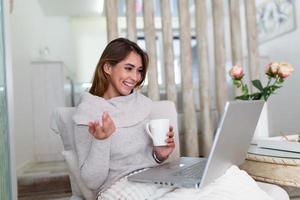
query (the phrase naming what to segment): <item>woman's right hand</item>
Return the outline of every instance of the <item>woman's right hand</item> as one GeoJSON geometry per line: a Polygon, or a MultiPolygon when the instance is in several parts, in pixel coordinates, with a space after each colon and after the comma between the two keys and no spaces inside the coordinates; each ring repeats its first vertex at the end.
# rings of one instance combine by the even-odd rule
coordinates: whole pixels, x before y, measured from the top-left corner
{"type": "Polygon", "coordinates": [[[96,139],[98,139],[102,140],[108,138],[116,129],[115,125],[113,121],[107,112],[104,112],[102,115],[102,127],[99,122],[100,121],[89,122],[88,127],[89,127],[88,129],[89,133],[93,135],[96,139]]]}

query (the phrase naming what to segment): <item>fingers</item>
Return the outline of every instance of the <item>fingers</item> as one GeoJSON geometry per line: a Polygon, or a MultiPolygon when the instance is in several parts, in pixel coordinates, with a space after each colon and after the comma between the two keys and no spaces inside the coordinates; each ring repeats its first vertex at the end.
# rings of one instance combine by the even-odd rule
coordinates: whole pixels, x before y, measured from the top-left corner
{"type": "Polygon", "coordinates": [[[94,122],[89,122],[88,125],[88,129],[89,133],[94,134],[94,133],[96,130],[96,123],[94,122]]]}
{"type": "Polygon", "coordinates": [[[174,136],[173,128],[171,125],[169,128],[169,132],[167,133],[167,137],[165,141],[166,141],[168,147],[175,147],[174,136]]]}
{"type": "Polygon", "coordinates": [[[167,135],[168,138],[173,138],[174,136],[174,132],[168,132],[167,135]]]}
{"type": "Polygon", "coordinates": [[[108,122],[112,120],[111,119],[108,113],[107,112],[103,112],[102,117],[102,119],[103,125],[108,122]]]}
{"type": "Polygon", "coordinates": [[[168,138],[164,141],[166,142],[168,147],[175,147],[175,142],[173,136],[172,138],[168,138]]]}
{"type": "Polygon", "coordinates": [[[115,125],[113,121],[107,112],[104,112],[102,116],[102,120],[103,124],[102,123],[103,127],[103,130],[110,135],[111,134],[115,131],[116,127],[115,129],[115,125]]]}
{"type": "Polygon", "coordinates": [[[172,143],[168,143],[167,146],[170,147],[174,148],[175,147],[175,143],[174,142],[172,143]]]}
{"type": "Polygon", "coordinates": [[[102,124],[104,127],[104,124],[109,123],[112,121],[112,120],[108,113],[107,112],[103,112],[102,116],[102,120],[103,124],[102,124]]]}
{"type": "Polygon", "coordinates": [[[164,141],[167,143],[174,143],[174,138],[168,138],[164,141]]]}
{"type": "Polygon", "coordinates": [[[93,134],[95,131],[95,130],[89,122],[88,129],[89,133],[93,134]]]}
{"type": "Polygon", "coordinates": [[[107,112],[103,112],[102,117],[102,122],[98,120],[89,122],[88,125],[88,130],[90,134],[91,134],[98,139],[104,139],[108,137],[114,132],[115,132],[116,128],[114,123],[107,112]]]}
{"type": "Polygon", "coordinates": [[[109,114],[107,112],[103,112],[102,117],[102,121],[104,121],[108,119],[109,118],[109,114]]]}
{"type": "Polygon", "coordinates": [[[171,125],[169,128],[169,132],[167,134],[168,139],[169,138],[173,138],[174,136],[173,128],[171,125]]]}

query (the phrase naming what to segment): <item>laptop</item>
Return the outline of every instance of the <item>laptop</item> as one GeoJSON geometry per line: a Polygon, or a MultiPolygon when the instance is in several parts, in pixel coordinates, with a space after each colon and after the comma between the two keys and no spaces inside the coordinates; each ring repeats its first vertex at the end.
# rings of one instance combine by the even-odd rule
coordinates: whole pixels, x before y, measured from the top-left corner
{"type": "Polygon", "coordinates": [[[233,165],[241,165],[244,161],[260,115],[263,107],[264,101],[234,101],[230,102],[227,102],[215,136],[211,151],[208,158],[190,157],[182,157],[177,160],[166,163],[134,174],[128,177],[129,181],[148,183],[152,183],[169,186],[182,187],[191,187],[200,188],[212,182],[217,178],[224,174],[229,167],[233,165]]]}

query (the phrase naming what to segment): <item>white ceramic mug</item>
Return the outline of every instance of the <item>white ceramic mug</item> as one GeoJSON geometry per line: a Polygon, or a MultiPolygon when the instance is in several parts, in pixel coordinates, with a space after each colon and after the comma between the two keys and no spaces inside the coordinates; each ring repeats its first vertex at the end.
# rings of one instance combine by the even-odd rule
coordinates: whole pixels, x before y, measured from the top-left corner
{"type": "Polygon", "coordinates": [[[169,119],[155,119],[153,120],[149,120],[151,121],[146,124],[146,131],[152,139],[153,141],[154,146],[166,146],[167,144],[165,140],[167,139],[167,134],[169,131],[169,119]]]}

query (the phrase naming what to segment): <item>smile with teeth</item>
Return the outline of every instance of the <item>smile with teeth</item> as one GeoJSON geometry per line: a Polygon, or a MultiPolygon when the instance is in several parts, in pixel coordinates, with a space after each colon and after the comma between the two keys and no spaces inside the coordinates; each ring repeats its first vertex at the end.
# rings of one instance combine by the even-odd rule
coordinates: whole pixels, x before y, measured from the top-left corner
{"type": "Polygon", "coordinates": [[[124,81],[123,84],[128,87],[134,87],[135,85],[135,83],[133,82],[124,81]]]}

